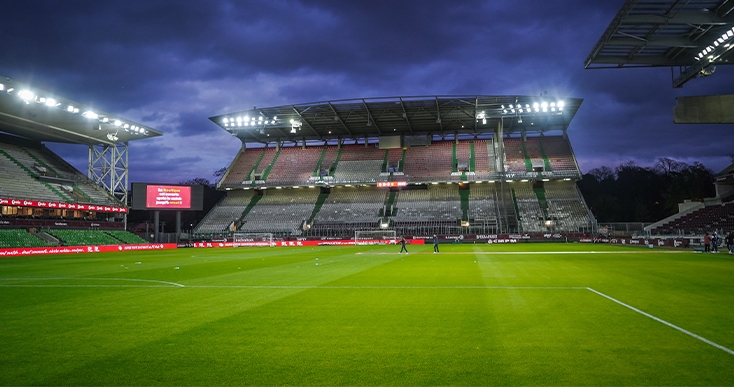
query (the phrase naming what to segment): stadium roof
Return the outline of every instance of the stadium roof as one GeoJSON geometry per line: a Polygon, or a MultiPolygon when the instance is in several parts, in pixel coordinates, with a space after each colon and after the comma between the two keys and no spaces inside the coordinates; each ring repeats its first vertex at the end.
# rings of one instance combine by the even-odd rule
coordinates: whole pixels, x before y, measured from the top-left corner
{"type": "Polygon", "coordinates": [[[672,68],[674,76],[673,87],[680,87],[689,80],[699,76],[712,75],[716,65],[728,64],[734,45],[734,0],[655,0],[645,1],[627,0],[594,47],[585,62],[585,68],[654,67],[660,66],[672,68]]]}
{"type": "Polygon", "coordinates": [[[259,108],[211,117],[212,121],[244,142],[258,142],[316,140],[327,140],[337,138],[357,138],[398,135],[452,135],[494,132],[501,121],[504,132],[542,132],[554,130],[566,130],[583,100],[576,98],[557,98],[546,96],[476,96],[437,96],[369,98],[328,101],[264,108],[259,108]]]}
{"type": "Polygon", "coordinates": [[[151,128],[48,92],[19,83],[8,78],[0,78],[0,131],[24,138],[47,142],[59,142],[92,145],[121,143],[139,139],[159,136],[163,134],[151,128]]]}

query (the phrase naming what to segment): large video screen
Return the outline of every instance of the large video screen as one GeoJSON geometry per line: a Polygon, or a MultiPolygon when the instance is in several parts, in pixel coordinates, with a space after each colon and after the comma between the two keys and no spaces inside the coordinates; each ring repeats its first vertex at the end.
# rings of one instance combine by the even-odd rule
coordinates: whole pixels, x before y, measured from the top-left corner
{"type": "Polygon", "coordinates": [[[132,183],[133,203],[133,210],[185,210],[200,211],[203,207],[203,186],[174,185],[168,184],[136,183],[132,183]]]}

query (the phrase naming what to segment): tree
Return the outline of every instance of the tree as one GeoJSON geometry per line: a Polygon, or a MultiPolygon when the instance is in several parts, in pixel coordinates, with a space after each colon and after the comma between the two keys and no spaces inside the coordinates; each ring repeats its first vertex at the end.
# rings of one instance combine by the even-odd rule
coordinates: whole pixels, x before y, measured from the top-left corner
{"type": "Polygon", "coordinates": [[[599,183],[604,180],[613,179],[615,178],[615,174],[613,170],[606,166],[601,166],[601,167],[590,170],[588,174],[592,175],[599,183]]]}
{"type": "Polygon", "coordinates": [[[202,178],[195,178],[188,180],[180,182],[179,183],[179,184],[186,185],[202,185],[208,187],[214,187],[214,183],[210,182],[208,179],[202,178]]]}
{"type": "Polygon", "coordinates": [[[660,174],[667,175],[680,172],[683,169],[687,167],[687,163],[679,162],[673,159],[666,157],[664,157],[659,159],[653,167],[654,171],[660,174]]]}
{"type": "Polygon", "coordinates": [[[713,197],[715,193],[713,172],[698,161],[690,165],[668,158],[660,158],[653,167],[641,167],[630,161],[621,164],[613,170],[605,166],[593,169],[584,175],[578,186],[586,202],[599,222],[632,221],[652,222],[660,220],[677,212],[678,204],[686,200],[700,201],[707,197],[713,197]]]}

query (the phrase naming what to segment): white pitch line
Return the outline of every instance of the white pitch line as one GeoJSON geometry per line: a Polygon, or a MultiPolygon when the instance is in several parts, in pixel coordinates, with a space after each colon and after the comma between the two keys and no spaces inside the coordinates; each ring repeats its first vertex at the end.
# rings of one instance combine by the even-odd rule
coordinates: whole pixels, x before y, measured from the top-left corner
{"type": "MultiPolygon", "coordinates": [[[[178,283],[165,281],[141,279],[119,278],[69,278],[59,277],[57,278],[0,278],[0,281],[59,281],[63,280],[78,281],[119,281],[142,282],[158,283],[180,287],[185,287],[185,285],[178,283]]],[[[6,287],[13,286],[20,286],[18,285],[10,285],[0,284],[0,286],[6,287]]],[[[43,287],[48,287],[59,286],[61,285],[43,285],[43,287]]],[[[96,285],[91,285],[83,287],[90,287],[96,285]]],[[[130,288],[135,286],[126,286],[130,288]]],[[[102,286],[106,287],[107,285],[102,286]]]]}
{"type": "Polygon", "coordinates": [[[104,285],[100,284],[96,285],[70,284],[45,285],[43,284],[0,284],[0,288],[164,288],[171,289],[171,286],[159,285],[104,285]]]}
{"type": "Polygon", "coordinates": [[[543,287],[521,286],[428,286],[371,286],[367,285],[361,286],[346,286],[314,285],[187,285],[186,288],[203,288],[226,289],[379,289],[470,289],[506,289],[510,290],[515,289],[521,290],[525,289],[552,290],[586,290],[586,287],[543,287]]]}
{"type": "Polygon", "coordinates": [[[636,312],[654,320],[668,326],[703,342],[726,352],[734,356],[734,350],[730,349],[680,327],[659,318],[634,307],[596,290],[587,287],[588,290],[636,312]]]}
{"type": "MultiPolygon", "coordinates": [[[[662,254],[673,254],[686,253],[690,251],[672,250],[667,250],[663,251],[659,250],[653,251],[554,251],[540,252],[536,251],[530,252],[512,251],[514,252],[504,251],[456,252],[451,252],[443,253],[441,254],[460,255],[561,255],[584,254],[662,254]]],[[[388,252],[358,252],[354,255],[400,255],[400,253],[388,252]]],[[[414,255],[418,254],[423,255],[434,254],[431,252],[416,252],[410,254],[414,255]]]]}

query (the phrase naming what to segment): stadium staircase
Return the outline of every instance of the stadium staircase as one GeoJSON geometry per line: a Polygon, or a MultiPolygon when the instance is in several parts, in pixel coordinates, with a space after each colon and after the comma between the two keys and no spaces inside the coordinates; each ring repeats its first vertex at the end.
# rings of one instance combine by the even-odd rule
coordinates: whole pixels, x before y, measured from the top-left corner
{"type": "Polygon", "coordinates": [[[329,193],[320,193],[318,197],[313,210],[307,221],[309,225],[313,224],[315,218],[317,214],[318,214],[329,195],[329,193]]]}
{"type": "Polygon", "coordinates": [[[547,199],[546,197],[544,188],[533,188],[533,190],[538,200],[538,202],[543,213],[543,215],[547,220],[548,216],[548,206],[547,199]]]}
{"type": "Polygon", "coordinates": [[[469,170],[472,172],[476,172],[475,150],[475,143],[471,141],[470,146],[470,153],[469,166],[469,170]]]}
{"type": "Polygon", "coordinates": [[[250,170],[247,175],[247,179],[251,180],[251,184],[249,184],[253,187],[256,186],[256,181],[255,183],[254,175],[260,163],[264,157],[267,149],[266,147],[262,152],[259,157],[250,170]]]}
{"type": "Polygon", "coordinates": [[[456,142],[453,142],[452,147],[452,167],[451,172],[453,173],[458,172],[458,165],[457,150],[457,146],[456,142]]]}
{"type": "Polygon", "coordinates": [[[262,195],[253,195],[253,196],[250,201],[250,202],[247,206],[243,211],[241,215],[237,221],[237,223],[241,223],[242,221],[252,209],[263,197],[262,195]]]}
{"type": "Polygon", "coordinates": [[[391,217],[395,215],[394,203],[395,203],[397,196],[397,192],[391,191],[390,191],[387,196],[387,197],[384,209],[384,215],[386,221],[387,217],[391,217]]]}
{"type": "Polygon", "coordinates": [[[527,150],[525,139],[523,136],[520,141],[523,155],[527,172],[532,172],[533,168],[532,167],[532,163],[527,150]]]}
{"type": "Polygon", "coordinates": [[[401,159],[399,163],[398,172],[404,172],[404,167],[406,158],[406,154],[407,150],[405,149],[402,150],[402,155],[401,159]]]}
{"type": "Polygon", "coordinates": [[[386,149],[385,152],[382,166],[381,168],[381,172],[383,173],[387,173],[389,170],[389,155],[390,149],[386,149]]]}
{"type": "MultiPolygon", "coordinates": [[[[512,208],[514,209],[514,213],[512,217],[508,216],[508,223],[511,218],[515,220],[515,225],[517,228],[519,232],[523,231],[520,226],[520,223],[518,218],[520,213],[514,188],[513,187],[510,191],[511,198],[512,202],[512,208]]],[[[505,211],[509,210],[506,207],[505,211]]]]}
{"type": "Polygon", "coordinates": [[[547,156],[544,149],[542,141],[542,135],[539,139],[538,144],[540,152],[544,162],[544,170],[547,171],[552,171],[551,164],[550,166],[550,161],[547,156]]]}
{"type": "Polygon", "coordinates": [[[340,159],[343,151],[343,147],[339,147],[336,157],[329,169],[329,176],[333,178],[340,159]]]}
{"type": "Polygon", "coordinates": [[[320,177],[320,172],[322,163],[328,148],[325,145],[322,150],[315,169],[312,175],[312,177],[320,177]]]}
{"type": "Polygon", "coordinates": [[[276,153],[272,161],[266,168],[262,175],[261,180],[262,180],[266,181],[268,176],[269,175],[279,156],[281,152],[281,149],[279,148],[276,153]]]}
{"type": "Polygon", "coordinates": [[[469,197],[470,191],[468,190],[462,190],[464,189],[460,190],[459,191],[461,202],[462,217],[461,220],[466,221],[470,220],[469,219],[468,215],[469,205],[469,197]]]}

